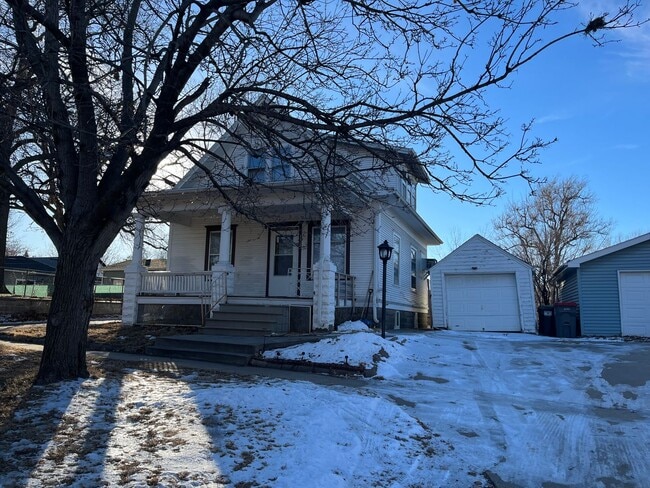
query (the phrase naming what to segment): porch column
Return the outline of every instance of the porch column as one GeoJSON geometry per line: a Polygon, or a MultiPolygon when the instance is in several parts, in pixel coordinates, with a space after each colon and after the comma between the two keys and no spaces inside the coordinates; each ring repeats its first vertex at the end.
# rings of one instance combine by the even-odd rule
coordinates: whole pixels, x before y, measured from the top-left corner
{"type": "Polygon", "coordinates": [[[125,278],[123,292],[123,296],[122,319],[123,325],[134,325],[137,319],[137,295],[141,291],[142,273],[146,270],[142,265],[145,219],[142,214],[137,213],[134,217],[135,219],[135,226],[132,257],[131,263],[125,269],[125,278]]]}
{"type": "Polygon", "coordinates": [[[232,292],[234,285],[234,267],[231,263],[230,259],[231,253],[231,240],[232,210],[228,208],[220,208],[221,220],[219,256],[219,260],[212,268],[212,300],[210,313],[218,309],[219,302],[227,298],[227,294],[232,292]],[[225,283],[225,291],[221,284],[225,283]],[[225,272],[225,281],[222,279],[225,272]]]}
{"type": "Polygon", "coordinates": [[[335,280],[336,266],[331,260],[331,209],[328,207],[323,207],[321,214],[321,228],[320,257],[319,262],[314,265],[313,275],[314,279],[313,322],[313,326],[315,330],[332,330],[335,324],[335,280]]]}
{"type": "Polygon", "coordinates": [[[230,264],[231,246],[231,231],[232,211],[229,209],[221,209],[221,223],[220,246],[219,264],[230,264]]]}

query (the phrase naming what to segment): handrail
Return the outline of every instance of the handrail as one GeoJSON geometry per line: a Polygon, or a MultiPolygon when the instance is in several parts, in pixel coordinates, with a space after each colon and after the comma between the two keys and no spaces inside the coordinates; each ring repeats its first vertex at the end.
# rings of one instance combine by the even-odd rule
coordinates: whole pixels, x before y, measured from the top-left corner
{"type": "Polygon", "coordinates": [[[222,303],[226,303],[228,296],[227,284],[228,272],[212,272],[212,286],[211,291],[210,316],[212,316],[213,312],[217,310],[222,303]]]}
{"type": "Polygon", "coordinates": [[[335,298],[337,306],[343,306],[345,307],[350,306],[354,309],[356,306],[355,285],[356,277],[348,274],[336,272],[335,275],[335,298]]]}

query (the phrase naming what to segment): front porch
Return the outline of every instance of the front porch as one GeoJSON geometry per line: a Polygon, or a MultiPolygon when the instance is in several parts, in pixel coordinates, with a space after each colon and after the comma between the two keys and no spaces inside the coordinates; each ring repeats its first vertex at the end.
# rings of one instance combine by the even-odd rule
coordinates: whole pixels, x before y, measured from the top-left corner
{"type": "MultiPolygon", "coordinates": [[[[236,213],[226,205],[215,206],[212,201],[198,207],[193,194],[179,196],[172,206],[168,198],[161,201],[155,217],[170,221],[167,271],[147,272],[141,265],[145,217],[137,213],[132,263],[125,271],[125,291],[123,323],[134,324],[158,315],[157,323],[166,315],[175,321],[203,325],[225,304],[281,306],[308,310],[307,330],[332,330],[336,323],[353,317],[360,307],[365,305],[371,288],[372,266],[365,256],[367,251],[358,246],[351,248],[351,227],[359,225],[343,215],[333,216],[328,207],[289,205],[287,200],[264,206],[264,222],[236,213]],[[360,260],[350,254],[363,254],[360,260]],[[356,265],[351,273],[351,262],[356,265]]],[[[362,243],[372,253],[369,228],[354,229],[356,235],[363,235],[362,243]]]]}
{"type": "MultiPolygon", "coordinates": [[[[140,288],[135,297],[137,313],[135,323],[196,325],[204,327],[217,318],[226,306],[239,306],[240,313],[261,305],[278,309],[286,310],[286,319],[280,323],[280,327],[269,333],[308,333],[313,331],[314,282],[311,271],[290,270],[291,284],[289,288],[293,293],[281,297],[257,296],[236,296],[228,288],[236,289],[238,285],[236,273],[233,279],[229,279],[230,272],[211,271],[182,273],[178,272],[162,271],[151,272],[143,271],[139,273],[140,288]]],[[[335,314],[344,320],[355,318],[360,313],[355,295],[355,276],[335,272],[334,277],[334,300],[335,314]]]]}

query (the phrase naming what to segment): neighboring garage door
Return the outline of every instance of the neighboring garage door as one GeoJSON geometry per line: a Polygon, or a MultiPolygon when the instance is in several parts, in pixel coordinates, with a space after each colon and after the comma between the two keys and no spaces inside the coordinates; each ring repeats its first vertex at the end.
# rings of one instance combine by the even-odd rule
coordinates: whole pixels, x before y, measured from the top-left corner
{"type": "Polygon", "coordinates": [[[445,275],[447,322],[448,328],[452,330],[477,331],[521,331],[521,325],[519,315],[519,305],[515,273],[502,274],[445,275]]]}
{"type": "Polygon", "coordinates": [[[619,277],[620,306],[621,320],[621,333],[625,336],[650,336],[650,271],[642,272],[620,272],[619,277]]]}

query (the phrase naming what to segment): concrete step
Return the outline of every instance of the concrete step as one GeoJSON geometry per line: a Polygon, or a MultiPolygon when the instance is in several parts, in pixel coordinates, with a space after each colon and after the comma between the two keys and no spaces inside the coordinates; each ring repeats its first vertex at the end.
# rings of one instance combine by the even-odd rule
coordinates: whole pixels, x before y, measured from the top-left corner
{"type": "Polygon", "coordinates": [[[206,324],[206,326],[200,329],[200,335],[212,336],[216,335],[223,336],[250,336],[263,337],[272,335],[274,332],[271,328],[250,327],[239,325],[231,325],[227,324],[215,325],[210,325],[206,324]]]}
{"type": "Polygon", "coordinates": [[[147,354],[183,359],[191,359],[237,365],[246,365],[261,351],[286,347],[306,342],[317,341],[325,337],[321,335],[297,336],[245,336],[241,334],[241,330],[237,330],[235,335],[212,335],[196,334],[158,337],[154,345],[147,347],[147,354]]]}
{"type": "Polygon", "coordinates": [[[244,320],[258,322],[277,323],[282,316],[278,314],[268,314],[264,312],[255,311],[249,312],[236,312],[219,310],[214,312],[208,320],[215,322],[226,322],[234,320],[244,320]]]}
{"type": "Polygon", "coordinates": [[[211,350],[187,349],[181,346],[176,347],[172,346],[158,347],[156,345],[147,347],[147,354],[152,355],[170,357],[180,359],[188,359],[244,366],[248,365],[253,356],[248,354],[235,353],[217,352],[211,350]]]}
{"type": "Polygon", "coordinates": [[[240,340],[233,340],[232,337],[197,335],[160,337],[156,339],[154,347],[159,348],[165,348],[193,350],[204,350],[222,353],[232,353],[250,355],[254,355],[263,347],[259,345],[259,341],[246,343],[240,340]]]}
{"type": "Polygon", "coordinates": [[[222,304],[219,307],[219,312],[221,312],[251,314],[262,314],[268,316],[285,316],[288,312],[286,307],[277,306],[257,305],[222,304]]]}
{"type": "Polygon", "coordinates": [[[205,334],[242,335],[267,335],[273,333],[285,333],[289,331],[289,310],[285,307],[278,307],[254,305],[244,305],[222,304],[218,311],[214,312],[211,318],[206,319],[206,326],[200,333],[205,334]]]}

